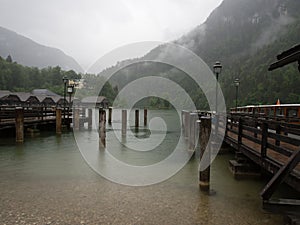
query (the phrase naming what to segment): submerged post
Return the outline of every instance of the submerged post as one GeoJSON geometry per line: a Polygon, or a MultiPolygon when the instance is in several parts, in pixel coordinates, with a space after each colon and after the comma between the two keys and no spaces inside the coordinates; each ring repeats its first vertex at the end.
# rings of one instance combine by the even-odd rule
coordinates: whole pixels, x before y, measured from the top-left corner
{"type": "Polygon", "coordinates": [[[16,125],[15,125],[16,127],[16,142],[19,143],[23,143],[24,141],[24,109],[22,107],[18,107],[15,109],[16,115],[15,119],[16,125]]]}
{"type": "Polygon", "coordinates": [[[135,111],[135,128],[137,129],[139,126],[139,111],[137,108],[135,111]]]}
{"type": "MultiPolygon", "coordinates": [[[[205,160],[209,160],[209,164],[210,162],[210,153],[211,147],[209,141],[209,139],[211,131],[211,117],[202,117],[201,119],[197,121],[198,125],[200,125],[199,129],[200,129],[199,135],[200,145],[200,163],[204,156],[205,156],[205,160]],[[206,148],[208,151],[204,155],[206,148]]],[[[210,188],[210,167],[209,165],[206,169],[202,170],[200,169],[199,174],[199,184],[200,190],[205,192],[209,192],[210,188]]],[[[201,168],[201,164],[200,167],[201,168]]]]}
{"type": "Polygon", "coordinates": [[[190,124],[189,141],[189,148],[190,150],[194,150],[195,149],[196,135],[196,122],[198,118],[198,113],[190,113],[190,124]]]}
{"type": "Polygon", "coordinates": [[[122,110],[122,136],[126,136],[127,126],[127,110],[122,110]]]}
{"type": "Polygon", "coordinates": [[[100,140],[99,144],[101,148],[105,148],[106,144],[106,131],[105,127],[106,117],[106,113],[104,109],[102,108],[100,108],[99,111],[99,134],[100,140]]]}
{"type": "Polygon", "coordinates": [[[148,109],[144,108],[144,126],[147,126],[147,110],[148,109]]]}
{"type": "Polygon", "coordinates": [[[62,132],[62,109],[60,108],[56,108],[56,134],[61,134],[62,132]]]}
{"type": "Polygon", "coordinates": [[[112,107],[109,107],[108,112],[109,110],[108,117],[108,124],[111,124],[112,122],[112,107]]]}
{"type": "Polygon", "coordinates": [[[76,131],[78,131],[80,126],[79,124],[80,122],[80,110],[79,108],[75,108],[74,110],[74,114],[73,123],[74,121],[73,125],[73,129],[76,131]]]}
{"type": "Polygon", "coordinates": [[[92,109],[88,109],[88,130],[92,130],[92,109]]]}

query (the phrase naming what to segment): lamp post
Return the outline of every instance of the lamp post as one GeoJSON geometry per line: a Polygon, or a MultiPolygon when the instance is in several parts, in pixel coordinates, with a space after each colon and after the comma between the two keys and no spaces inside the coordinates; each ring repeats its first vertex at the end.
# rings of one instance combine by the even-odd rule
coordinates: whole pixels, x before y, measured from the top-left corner
{"type": "Polygon", "coordinates": [[[215,110],[217,115],[218,109],[218,85],[217,87],[218,83],[219,75],[221,73],[222,67],[221,63],[218,60],[213,67],[215,75],[216,75],[216,97],[215,101],[216,105],[215,110]]]}
{"type": "Polygon", "coordinates": [[[64,86],[64,101],[63,106],[64,104],[63,117],[63,123],[65,126],[65,115],[66,101],[66,88],[68,81],[68,79],[65,75],[62,80],[63,80],[64,86]]]}
{"type": "Polygon", "coordinates": [[[69,118],[69,113],[71,106],[71,97],[73,93],[74,87],[73,83],[72,85],[71,83],[69,86],[68,84],[67,91],[69,95],[69,105],[68,116],[68,120],[69,118]]]}
{"type": "Polygon", "coordinates": [[[235,101],[236,105],[235,103],[236,107],[236,111],[237,113],[238,101],[238,91],[239,85],[240,83],[239,78],[236,78],[234,82],[234,84],[236,88],[236,103],[235,101]]]}

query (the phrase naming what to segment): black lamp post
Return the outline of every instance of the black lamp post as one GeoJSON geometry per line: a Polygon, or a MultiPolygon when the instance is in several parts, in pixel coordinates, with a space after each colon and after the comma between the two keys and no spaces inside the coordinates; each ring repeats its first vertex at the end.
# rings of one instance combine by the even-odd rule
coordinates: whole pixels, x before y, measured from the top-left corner
{"type": "MultiPolygon", "coordinates": [[[[74,89],[74,85],[72,84],[70,85],[68,85],[67,90],[67,91],[69,95],[69,110],[71,107],[71,97],[73,93],[74,89]]],[[[69,117],[69,112],[68,114],[68,119],[69,117]]]]}
{"type": "Polygon", "coordinates": [[[63,106],[64,104],[63,117],[63,123],[65,126],[65,115],[66,101],[66,87],[69,80],[68,79],[65,75],[62,80],[63,80],[64,86],[64,101],[63,106]]]}
{"type": "Polygon", "coordinates": [[[222,66],[220,62],[218,60],[213,67],[215,75],[216,75],[216,97],[215,101],[216,99],[215,103],[216,101],[216,106],[215,111],[216,109],[216,115],[218,111],[218,90],[217,86],[219,77],[219,73],[220,74],[222,70],[222,66]]]}
{"type": "Polygon", "coordinates": [[[235,101],[236,105],[235,103],[236,107],[236,111],[237,111],[238,103],[238,91],[239,85],[240,83],[239,78],[236,78],[234,82],[234,84],[236,88],[236,103],[235,101]]]}

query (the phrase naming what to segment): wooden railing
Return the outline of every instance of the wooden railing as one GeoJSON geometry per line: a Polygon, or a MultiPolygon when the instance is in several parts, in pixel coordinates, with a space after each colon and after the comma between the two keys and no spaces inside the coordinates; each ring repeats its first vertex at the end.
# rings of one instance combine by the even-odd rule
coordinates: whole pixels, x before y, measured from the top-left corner
{"type": "MultiPolygon", "coordinates": [[[[271,120],[267,118],[247,116],[243,116],[236,114],[230,114],[227,119],[228,119],[226,127],[226,141],[236,148],[236,150],[240,151],[262,167],[263,168],[273,174],[274,174],[284,165],[288,162],[289,157],[291,157],[293,153],[299,149],[300,143],[300,124],[294,124],[282,121],[271,120]]],[[[297,185],[294,180],[289,180],[293,187],[295,184],[300,191],[300,166],[299,163],[293,171],[293,176],[298,179],[297,185]]]]}

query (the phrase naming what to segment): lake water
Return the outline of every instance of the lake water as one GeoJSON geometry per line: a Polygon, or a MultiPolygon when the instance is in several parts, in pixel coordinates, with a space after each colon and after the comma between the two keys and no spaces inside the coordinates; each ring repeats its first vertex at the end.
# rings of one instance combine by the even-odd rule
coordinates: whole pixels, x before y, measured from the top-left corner
{"type": "MultiPolygon", "coordinates": [[[[259,194],[266,182],[265,180],[235,180],[228,168],[228,160],[233,158],[232,154],[220,154],[213,163],[211,169],[211,187],[217,194],[209,196],[200,192],[198,186],[198,159],[192,158],[176,175],[165,181],[158,184],[142,187],[134,187],[117,184],[107,180],[97,174],[87,165],[79,151],[72,132],[68,132],[58,136],[53,133],[43,133],[33,138],[26,137],[24,144],[15,144],[14,139],[0,139],[0,224],[273,224],[283,224],[282,216],[267,213],[261,209],[261,201],[259,194]]],[[[142,157],[140,151],[135,155],[127,149],[122,149],[122,145],[116,141],[112,131],[108,128],[107,137],[107,146],[111,146],[111,153],[134,164],[143,165],[155,162],[167,156],[161,149],[156,152],[148,153],[147,157],[142,157]]],[[[170,149],[173,143],[167,139],[180,135],[174,129],[159,148],[170,149]]],[[[167,118],[172,118],[172,112],[166,111],[149,111],[149,118],[159,115],[163,115],[167,118]]],[[[114,123],[120,123],[115,112],[114,117],[114,123]]],[[[89,137],[90,132],[86,131],[82,134],[89,137]]],[[[125,141],[130,142],[130,135],[125,141]]],[[[176,126],[181,123],[173,122],[176,126]]],[[[144,129],[140,131],[146,133],[144,129]]]]}

